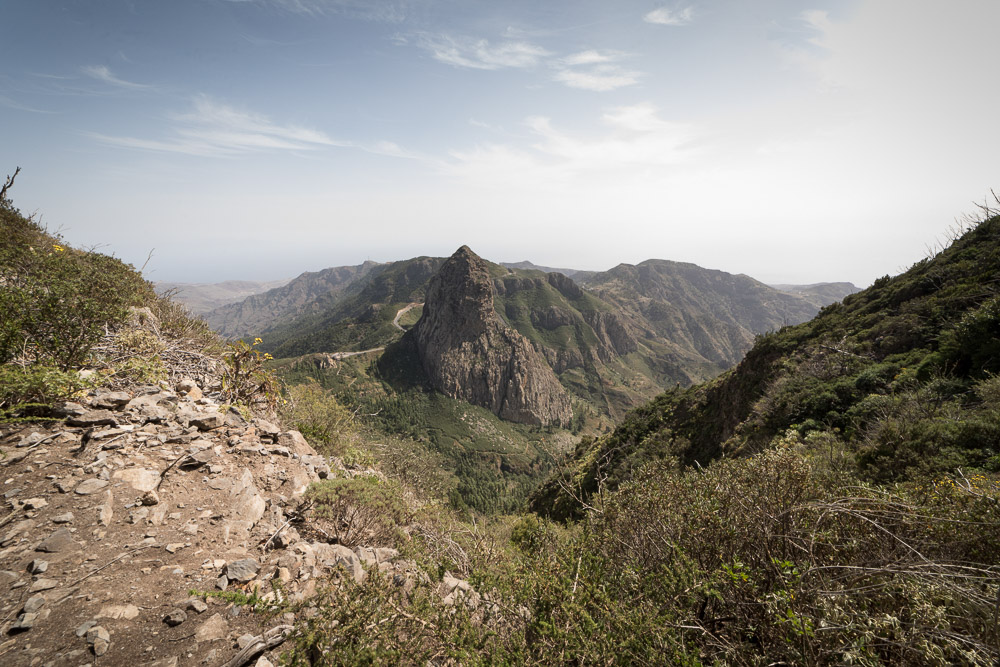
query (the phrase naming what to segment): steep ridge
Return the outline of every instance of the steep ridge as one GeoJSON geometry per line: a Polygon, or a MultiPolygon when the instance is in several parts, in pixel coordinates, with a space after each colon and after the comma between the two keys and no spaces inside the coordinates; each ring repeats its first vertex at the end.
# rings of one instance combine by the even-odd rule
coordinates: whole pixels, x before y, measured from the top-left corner
{"type": "Polygon", "coordinates": [[[660,260],[648,260],[637,265],[622,264],[608,271],[588,276],[582,284],[606,301],[614,303],[643,323],[658,336],[699,355],[723,369],[737,363],[752,344],[755,335],[807,320],[816,314],[818,307],[801,297],[783,293],[746,276],[705,269],[692,264],[660,260]]]}
{"type": "Polygon", "coordinates": [[[412,303],[422,302],[428,282],[444,261],[440,258],[418,257],[412,259],[389,263],[354,281],[337,301],[325,307],[318,307],[298,316],[292,315],[260,333],[264,340],[264,348],[277,357],[290,357],[317,352],[357,351],[384,346],[400,337],[400,328],[392,323],[399,311],[412,303]]]}
{"type": "MultiPolygon", "coordinates": [[[[824,442],[829,449],[854,461],[863,476],[882,482],[943,473],[957,467],[997,469],[995,444],[1000,436],[995,374],[1000,371],[1000,304],[995,277],[1000,274],[1000,217],[991,217],[969,231],[937,256],[920,261],[900,276],[879,278],[871,287],[824,308],[815,319],[761,337],[738,366],[709,383],[668,392],[629,414],[611,435],[581,446],[570,465],[572,482],[583,496],[596,492],[600,481],[611,489],[629,479],[635,470],[652,460],[675,456],[683,464],[705,463],[717,457],[753,453],[791,432],[809,442],[824,442]]],[[[578,504],[562,492],[567,480],[552,480],[531,500],[534,511],[562,518],[579,513],[578,504]]]]}
{"type": "Polygon", "coordinates": [[[204,318],[215,331],[230,339],[257,335],[268,330],[289,317],[299,317],[308,313],[320,312],[334,305],[351,283],[380,268],[379,264],[370,261],[356,266],[333,267],[316,272],[304,273],[282,286],[249,297],[241,301],[216,308],[204,314],[204,318]]]}
{"type": "Polygon", "coordinates": [[[462,246],[441,267],[428,286],[423,313],[411,334],[422,366],[432,386],[445,395],[485,407],[503,419],[526,424],[568,424],[572,415],[569,399],[552,370],[527,339],[503,321],[494,310],[494,285],[488,265],[466,246],[462,246]]]}

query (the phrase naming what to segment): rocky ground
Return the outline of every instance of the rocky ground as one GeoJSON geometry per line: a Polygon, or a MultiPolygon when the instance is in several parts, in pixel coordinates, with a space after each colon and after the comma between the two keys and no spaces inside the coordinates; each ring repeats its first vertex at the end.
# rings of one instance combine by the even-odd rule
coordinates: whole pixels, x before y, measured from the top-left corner
{"type": "MultiPolygon", "coordinates": [[[[62,405],[64,421],[0,426],[0,486],[5,510],[0,517],[0,665],[265,665],[278,661],[282,642],[296,620],[290,612],[268,620],[209,592],[234,591],[302,600],[314,594],[318,583],[339,566],[358,581],[373,571],[384,571],[404,587],[423,574],[391,548],[349,548],[301,537],[296,528],[307,485],[331,474],[330,462],[317,454],[297,431],[285,431],[260,418],[248,423],[234,411],[225,412],[192,380],[182,380],[170,389],[159,386],[135,386],[123,391],[101,390],[78,402],[62,405]]],[[[461,584],[452,579],[442,596],[461,584]]]]}

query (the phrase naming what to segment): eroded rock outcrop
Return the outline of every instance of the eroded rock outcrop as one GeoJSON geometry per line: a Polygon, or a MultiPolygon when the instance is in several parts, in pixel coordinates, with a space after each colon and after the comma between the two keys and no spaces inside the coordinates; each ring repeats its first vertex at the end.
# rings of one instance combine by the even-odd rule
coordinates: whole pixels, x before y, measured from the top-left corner
{"type": "Polygon", "coordinates": [[[565,424],[571,417],[570,401],[551,368],[526,338],[506,324],[493,309],[494,285],[487,263],[464,245],[444,263],[429,285],[422,316],[412,331],[421,363],[432,385],[446,395],[485,407],[503,419],[528,424],[565,424]]]}

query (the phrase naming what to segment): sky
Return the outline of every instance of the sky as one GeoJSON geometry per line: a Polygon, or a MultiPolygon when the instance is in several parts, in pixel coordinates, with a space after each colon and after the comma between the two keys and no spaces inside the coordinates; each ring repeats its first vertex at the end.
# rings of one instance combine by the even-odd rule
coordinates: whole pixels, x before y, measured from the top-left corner
{"type": "Polygon", "coordinates": [[[0,12],[0,177],[22,167],[11,194],[14,204],[78,247],[96,248],[144,268],[147,278],[163,281],[275,280],[326,267],[450,254],[465,243],[486,259],[593,270],[654,258],[690,262],[779,284],[850,280],[859,286],[904,270],[945,240],[949,229],[1000,185],[996,32],[1000,11],[997,0],[711,0],[672,2],[635,0],[2,0],[0,12]]]}

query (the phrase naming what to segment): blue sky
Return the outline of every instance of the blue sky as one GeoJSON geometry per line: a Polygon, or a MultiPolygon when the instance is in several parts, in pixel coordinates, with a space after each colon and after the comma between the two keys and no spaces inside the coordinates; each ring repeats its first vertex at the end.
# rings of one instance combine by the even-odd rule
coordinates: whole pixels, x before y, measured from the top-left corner
{"type": "Polygon", "coordinates": [[[1000,6],[995,0],[702,1],[673,3],[648,0],[461,1],[453,0],[4,0],[0,19],[0,174],[23,168],[12,193],[15,203],[79,246],[99,248],[142,266],[153,280],[275,279],[330,266],[450,253],[465,243],[487,258],[598,270],[653,257],[692,262],[773,282],[852,281],[860,285],[909,266],[944,236],[949,223],[999,185],[995,35],[1000,6]]]}

